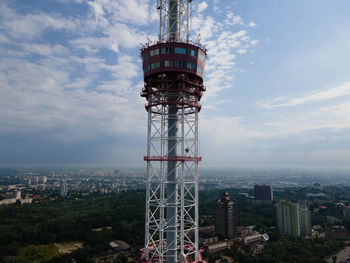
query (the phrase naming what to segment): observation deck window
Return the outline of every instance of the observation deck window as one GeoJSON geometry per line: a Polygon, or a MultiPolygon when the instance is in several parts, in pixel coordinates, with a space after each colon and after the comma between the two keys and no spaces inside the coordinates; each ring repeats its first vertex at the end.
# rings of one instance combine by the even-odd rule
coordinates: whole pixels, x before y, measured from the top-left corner
{"type": "Polygon", "coordinates": [[[195,50],[190,49],[190,52],[189,52],[191,56],[197,57],[198,52],[195,50]]]}
{"type": "Polygon", "coordinates": [[[182,67],[186,68],[186,61],[179,61],[175,60],[174,62],[174,66],[177,67],[182,67]]]}
{"type": "Polygon", "coordinates": [[[163,47],[165,48],[161,48],[161,54],[169,54],[173,53],[173,48],[171,47],[163,47]]]}
{"type": "Polygon", "coordinates": [[[149,53],[148,52],[144,54],[143,57],[144,60],[148,60],[149,56],[149,53]]]}
{"type": "Polygon", "coordinates": [[[196,70],[197,66],[196,63],[188,62],[187,63],[187,68],[189,69],[196,70]]]}
{"type": "Polygon", "coordinates": [[[205,57],[200,53],[198,53],[198,58],[203,61],[205,61],[205,57]]]}
{"type": "Polygon", "coordinates": [[[172,65],[172,61],[168,60],[164,60],[166,61],[162,61],[162,67],[171,67],[172,65]]]}
{"type": "Polygon", "coordinates": [[[155,69],[160,67],[160,62],[156,62],[151,64],[151,69],[155,69]]]}
{"type": "Polygon", "coordinates": [[[144,69],[144,72],[148,72],[150,69],[151,65],[147,65],[144,69]]]}
{"type": "Polygon", "coordinates": [[[175,48],[175,54],[186,54],[186,48],[175,47],[174,50],[175,48]]]}
{"type": "Polygon", "coordinates": [[[160,55],[159,54],[159,49],[153,49],[155,50],[150,50],[150,56],[160,55]]]}

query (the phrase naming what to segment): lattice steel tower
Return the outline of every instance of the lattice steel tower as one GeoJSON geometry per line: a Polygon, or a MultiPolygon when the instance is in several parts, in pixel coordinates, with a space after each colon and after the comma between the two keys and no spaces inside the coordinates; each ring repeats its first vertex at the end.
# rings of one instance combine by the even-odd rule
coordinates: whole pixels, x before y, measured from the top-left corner
{"type": "Polygon", "coordinates": [[[147,98],[146,109],[148,113],[148,125],[147,154],[144,158],[147,164],[146,208],[145,231],[145,247],[142,262],[164,262],[168,263],[183,262],[203,262],[198,246],[198,163],[201,159],[198,147],[198,113],[202,107],[199,103],[204,89],[203,82],[203,73],[206,56],[206,50],[199,43],[192,43],[189,39],[191,0],[161,0],[156,3],[160,14],[159,41],[155,43],[149,43],[143,47],[141,53],[143,61],[144,79],[144,87],[140,96],[147,98]]]}

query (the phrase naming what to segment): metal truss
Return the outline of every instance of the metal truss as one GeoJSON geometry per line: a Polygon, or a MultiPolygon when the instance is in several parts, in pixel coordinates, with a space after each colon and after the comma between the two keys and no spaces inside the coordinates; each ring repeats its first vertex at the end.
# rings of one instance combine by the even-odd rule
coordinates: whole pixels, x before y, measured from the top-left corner
{"type": "Polygon", "coordinates": [[[198,261],[198,163],[201,159],[199,155],[198,142],[198,112],[200,108],[199,101],[202,87],[184,78],[176,81],[170,81],[165,77],[145,83],[147,88],[144,92],[148,102],[146,106],[148,113],[148,137],[147,154],[144,158],[147,162],[146,209],[145,228],[145,255],[148,262],[193,262],[198,261]],[[175,177],[168,177],[172,173],[175,177]]]}
{"type": "Polygon", "coordinates": [[[189,42],[189,37],[191,9],[192,1],[190,0],[157,0],[157,8],[160,14],[159,40],[161,42],[169,41],[184,42],[189,42]]]}

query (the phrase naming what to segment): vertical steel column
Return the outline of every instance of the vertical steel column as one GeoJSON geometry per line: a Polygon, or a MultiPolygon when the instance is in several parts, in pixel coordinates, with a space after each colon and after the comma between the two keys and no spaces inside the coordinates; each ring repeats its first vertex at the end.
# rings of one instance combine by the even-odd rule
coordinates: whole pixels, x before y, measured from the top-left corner
{"type": "MultiPolygon", "coordinates": [[[[195,161],[195,176],[194,181],[195,187],[194,192],[195,190],[195,240],[194,244],[195,250],[195,260],[198,261],[199,259],[198,251],[199,247],[198,248],[199,236],[199,227],[198,223],[199,213],[198,202],[199,198],[198,191],[198,184],[199,174],[198,165],[198,161],[199,160],[195,161]]],[[[198,109],[195,109],[195,156],[197,157],[199,156],[198,141],[198,109]]]]}
{"type": "Polygon", "coordinates": [[[168,22],[168,40],[173,41],[179,41],[180,33],[179,18],[179,14],[180,0],[169,0],[168,3],[168,11],[169,9],[168,17],[169,15],[168,22]]]}
{"type": "MultiPolygon", "coordinates": [[[[150,196],[151,170],[151,166],[150,161],[147,161],[147,171],[146,192],[146,209],[145,214],[146,212],[145,219],[145,257],[147,261],[149,258],[149,237],[148,232],[149,234],[149,229],[150,217],[149,219],[150,213],[150,196]]],[[[151,130],[152,116],[151,109],[149,109],[148,112],[148,121],[147,142],[147,154],[149,157],[151,150],[151,130]]]]}
{"type": "MultiPolygon", "coordinates": [[[[177,161],[172,161],[168,160],[167,187],[167,206],[166,230],[167,246],[166,263],[176,263],[177,261],[177,205],[178,184],[177,177],[177,161]]],[[[168,159],[176,159],[177,155],[177,150],[178,112],[176,102],[178,94],[174,93],[170,93],[167,99],[170,103],[168,110],[168,159]]],[[[178,41],[179,37],[179,4],[180,0],[169,0],[168,4],[169,16],[168,22],[169,34],[168,40],[174,40],[178,41]]]]}
{"type": "MultiPolygon", "coordinates": [[[[185,176],[185,165],[183,160],[181,163],[180,186],[180,220],[180,255],[183,259],[185,253],[184,252],[184,244],[185,246],[184,239],[185,224],[184,220],[185,216],[184,205],[185,207],[184,198],[185,192],[184,188],[185,176]]],[[[185,156],[185,107],[186,106],[182,105],[181,112],[181,156],[185,156]]],[[[185,94],[186,93],[182,92],[181,97],[182,101],[185,101],[185,94]]],[[[183,90],[184,88],[184,84],[182,88],[183,90]]]]}
{"type": "MultiPolygon", "coordinates": [[[[159,217],[160,223],[159,244],[160,254],[163,255],[159,258],[159,262],[163,262],[163,256],[165,249],[165,245],[164,245],[166,241],[165,233],[164,231],[166,222],[165,221],[165,208],[166,204],[165,199],[165,192],[166,188],[164,174],[165,176],[165,166],[164,162],[160,162],[160,170],[161,180],[160,185],[161,183],[160,190],[160,212],[159,217]]],[[[161,135],[160,133],[161,140],[160,144],[161,144],[160,154],[162,157],[165,153],[166,147],[166,143],[167,143],[165,139],[166,120],[167,106],[162,104],[161,109],[161,124],[160,130],[161,128],[161,135]]],[[[164,84],[162,83],[160,88],[164,88],[164,84]]],[[[162,76],[163,80],[164,76],[162,76]]]]}
{"type": "MultiPolygon", "coordinates": [[[[167,215],[166,220],[167,256],[166,263],[173,263],[177,262],[177,208],[178,204],[177,195],[178,188],[177,173],[177,161],[172,161],[168,160],[166,193],[167,191],[167,202],[166,211],[167,215]]],[[[171,159],[176,159],[177,155],[177,147],[178,115],[177,105],[169,105],[168,116],[168,158],[171,159]]],[[[176,101],[176,97],[174,98],[167,98],[171,101],[176,101]]]]}

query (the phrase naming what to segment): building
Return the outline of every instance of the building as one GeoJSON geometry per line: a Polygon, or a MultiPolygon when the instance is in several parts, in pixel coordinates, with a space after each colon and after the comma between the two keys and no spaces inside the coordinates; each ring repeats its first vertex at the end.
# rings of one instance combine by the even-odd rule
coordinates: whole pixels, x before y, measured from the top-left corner
{"type": "Polygon", "coordinates": [[[253,254],[260,253],[263,249],[265,245],[265,244],[269,239],[269,237],[267,233],[263,234],[255,233],[255,234],[248,236],[243,237],[241,240],[241,242],[243,245],[244,250],[251,254],[253,254]]]}
{"type": "Polygon", "coordinates": [[[119,252],[124,251],[126,251],[130,249],[130,245],[124,241],[120,240],[114,240],[116,241],[112,241],[109,243],[111,248],[119,252]]]}
{"type": "Polygon", "coordinates": [[[326,216],[327,224],[334,225],[342,225],[342,219],[337,218],[330,216],[326,216]]]}
{"type": "Polygon", "coordinates": [[[45,176],[43,176],[39,178],[38,183],[41,184],[46,184],[47,182],[47,177],[45,176]]]}
{"type": "Polygon", "coordinates": [[[307,206],[299,205],[299,212],[300,230],[300,234],[302,235],[306,235],[310,234],[312,230],[311,219],[311,213],[307,206]]]}
{"type": "Polygon", "coordinates": [[[254,189],[255,200],[262,201],[273,201],[273,190],[272,186],[264,185],[256,185],[255,184],[254,189]]]}
{"type": "Polygon", "coordinates": [[[8,205],[16,203],[19,200],[21,200],[21,191],[17,191],[19,190],[11,192],[5,194],[5,199],[4,199],[0,201],[0,205],[8,205]]]}
{"type": "Polygon", "coordinates": [[[249,194],[248,193],[240,192],[242,193],[238,193],[238,200],[240,200],[244,201],[248,200],[249,194]]]}
{"type": "Polygon", "coordinates": [[[344,217],[346,220],[350,220],[350,206],[345,207],[343,209],[343,213],[344,217]]]}
{"type": "Polygon", "coordinates": [[[306,196],[308,199],[324,199],[328,196],[324,193],[307,193],[306,196]]]}
{"type": "Polygon", "coordinates": [[[8,205],[16,203],[18,201],[14,198],[7,198],[9,199],[4,199],[0,201],[0,206],[3,205],[8,205]]]}
{"type": "Polygon", "coordinates": [[[276,211],[276,220],[278,228],[281,233],[286,235],[295,236],[306,235],[311,233],[311,215],[309,209],[305,206],[301,206],[296,203],[292,203],[288,201],[281,201],[275,205],[276,211]]]}
{"type": "Polygon", "coordinates": [[[38,185],[39,181],[39,177],[37,176],[33,176],[31,179],[31,185],[38,185]]]}
{"type": "Polygon", "coordinates": [[[237,201],[230,196],[228,192],[224,192],[220,197],[215,200],[215,232],[220,238],[233,239],[237,234],[237,201]]]}
{"type": "Polygon", "coordinates": [[[269,238],[268,234],[253,234],[255,235],[246,236],[242,238],[242,241],[246,246],[257,243],[265,242],[269,240],[269,238]]]}
{"type": "Polygon", "coordinates": [[[31,204],[33,199],[31,198],[25,198],[20,200],[21,204],[21,205],[26,204],[31,204]]]}
{"type": "Polygon", "coordinates": [[[223,251],[230,248],[230,245],[228,241],[226,240],[222,241],[221,241],[205,246],[205,251],[208,253],[214,253],[218,252],[223,251]]]}
{"type": "Polygon", "coordinates": [[[7,185],[7,189],[8,191],[13,190],[17,188],[17,185],[7,185]]]}
{"type": "Polygon", "coordinates": [[[15,192],[6,193],[5,198],[6,199],[11,199],[20,200],[21,198],[21,191],[13,191],[15,192]]]}
{"type": "Polygon", "coordinates": [[[349,235],[348,230],[343,226],[327,226],[325,230],[325,237],[326,239],[337,240],[347,240],[349,235]]]}
{"type": "Polygon", "coordinates": [[[253,230],[255,226],[253,225],[251,226],[241,226],[237,227],[237,235],[242,237],[243,236],[248,236],[252,235],[254,231],[253,230]]]}
{"type": "Polygon", "coordinates": [[[68,189],[67,186],[66,181],[62,180],[60,184],[60,195],[64,197],[67,196],[68,189]]]}

